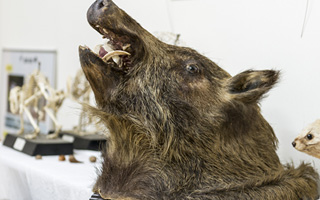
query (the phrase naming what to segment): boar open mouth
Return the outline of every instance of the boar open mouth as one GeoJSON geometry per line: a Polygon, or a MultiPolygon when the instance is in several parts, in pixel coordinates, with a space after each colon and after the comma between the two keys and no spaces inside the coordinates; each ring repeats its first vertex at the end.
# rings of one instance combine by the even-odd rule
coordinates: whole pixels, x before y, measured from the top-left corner
{"type": "Polygon", "coordinates": [[[110,0],[96,0],[89,9],[87,13],[87,19],[92,28],[101,34],[103,39],[108,39],[108,41],[95,47],[94,51],[89,51],[89,48],[80,48],[80,54],[83,58],[83,62],[90,60],[90,62],[101,65],[105,65],[119,72],[125,72],[125,74],[129,73],[133,68],[141,59],[141,57],[145,56],[144,34],[146,31],[133,19],[128,16],[125,12],[120,9],[110,0]],[[89,55],[93,53],[94,52],[94,55],[89,55]]]}
{"type": "Polygon", "coordinates": [[[98,25],[94,26],[98,32],[102,35],[103,39],[108,39],[106,43],[102,44],[96,46],[94,50],[96,54],[106,62],[110,61],[116,63],[118,67],[124,70],[124,71],[128,71],[131,65],[131,54],[133,53],[130,42],[129,38],[126,36],[120,36],[98,25]]]}
{"type": "Polygon", "coordinates": [[[148,34],[135,20],[129,17],[125,12],[120,9],[110,0],[96,0],[89,9],[87,13],[87,18],[91,27],[101,34],[102,38],[107,40],[107,42],[97,45],[92,51],[90,48],[81,46],[79,48],[79,53],[81,65],[86,77],[89,81],[95,95],[96,101],[99,105],[110,99],[119,84],[124,82],[130,78],[139,64],[139,63],[149,55],[146,50],[145,35],[148,34]]]}
{"type": "Polygon", "coordinates": [[[97,45],[94,49],[93,52],[91,49],[90,51],[96,54],[102,61],[106,63],[111,64],[115,67],[124,72],[128,72],[130,68],[132,65],[132,57],[133,51],[131,47],[131,45],[128,41],[130,40],[125,36],[118,36],[112,32],[108,31],[107,29],[103,28],[96,24],[95,28],[102,36],[103,39],[106,39],[105,43],[97,45]]]}

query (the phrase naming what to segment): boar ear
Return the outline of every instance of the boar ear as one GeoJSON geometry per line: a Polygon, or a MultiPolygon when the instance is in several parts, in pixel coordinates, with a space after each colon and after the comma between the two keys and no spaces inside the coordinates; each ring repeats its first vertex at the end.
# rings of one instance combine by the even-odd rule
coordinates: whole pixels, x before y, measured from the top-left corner
{"type": "Polygon", "coordinates": [[[241,101],[245,103],[254,103],[258,102],[265,93],[268,92],[277,81],[279,77],[279,71],[269,70],[258,71],[248,70],[236,75],[229,80],[227,84],[227,91],[231,94],[231,98],[237,100],[241,101]]]}

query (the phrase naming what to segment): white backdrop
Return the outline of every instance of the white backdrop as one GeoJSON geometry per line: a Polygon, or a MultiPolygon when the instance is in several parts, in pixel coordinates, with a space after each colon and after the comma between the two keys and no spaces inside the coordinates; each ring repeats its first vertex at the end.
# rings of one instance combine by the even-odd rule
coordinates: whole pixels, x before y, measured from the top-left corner
{"type": "MultiPolygon", "coordinates": [[[[263,114],[273,127],[279,139],[279,156],[285,162],[292,161],[297,164],[303,161],[313,162],[319,170],[320,164],[319,160],[297,151],[290,145],[297,134],[308,124],[320,117],[320,82],[318,78],[320,74],[320,61],[319,57],[320,47],[320,2],[311,0],[311,11],[303,39],[301,33],[307,0],[223,0],[134,0],[114,0],[118,5],[125,10],[149,31],[170,31],[181,34],[181,38],[189,46],[208,56],[233,75],[247,69],[277,69],[282,71],[281,81],[261,103],[263,114]]],[[[86,11],[94,0],[58,0],[54,1],[44,0],[0,0],[0,48],[39,49],[54,49],[58,51],[57,66],[57,89],[66,88],[66,81],[69,76],[74,76],[76,71],[80,67],[78,55],[78,45],[83,44],[93,47],[97,44],[102,42],[101,36],[90,27],[86,20],[86,11]]],[[[64,128],[69,128],[77,123],[77,110],[72,102],[66,101],[58,114],[59,120],[64,122],[64,128]]]]}

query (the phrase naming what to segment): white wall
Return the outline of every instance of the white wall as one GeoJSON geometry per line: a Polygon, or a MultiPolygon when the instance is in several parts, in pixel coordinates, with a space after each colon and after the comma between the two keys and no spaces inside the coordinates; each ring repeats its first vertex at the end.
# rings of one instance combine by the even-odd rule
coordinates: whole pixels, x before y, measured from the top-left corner
{"type": "MultiPolygon", "coordinates": [[[[320,60],[318,54],[320,50],[320,1],[313,1],[312,10],[303,39],[300,37],[306,4],[306,0],[226,0],[222,1],[214,0],[188,0],[184,1],[158,0],[114,0],[118,5],[125,10],[149,31],[173,31],[181,34],[185,43],[208,56],[233,75],[247,69],[265,69],[274,68],[282,71],[282,77],[280,82],[261,103],[263,114],[274,128],[280,142],[279,149],[279,155],[283,161],[293,161],[297,164],[302,160],[314,162],[319,169],[320,162],[316,159],[297,151],[291,146],[291,142],[303,127],[320,117],[320,95],[319,90],[320,60]]],[[[53,49],[58,51],[57,70],[57,88],[65,88],[65,83],[68,76],[73,76],[79,67],[78,45],[83,44],[93,47],[97,44],[102,42],[101,36],[90,27],[86,20],[86,11],[94,0],[70,0],[66,1],[60,0],[53,1],[43,0],[0,0],[0,47],[24,49],[53,49]]],[[[64,127],[68,128],[77,123],[77,107],[70,101],[66,101],[58,115],[60,121],[64,123],[64,127]]]]}
{"type": "MultiPolygon", "coordinates": [[[[83,42],[86,37],[94,38],[94,32],[88,29],[81,32],[82,28],[87,26],[86,19],[86,10],[90,5],[92,1],[62,1],[32,0],[28,1],[18,0],[2,0],[1,10],[1,19],[3,23],[0,28],[2,35],[2,48],[45,50],[57,50],[57,71],[56,73],[58,78],[57,83],[57,88],[65,88],[66,77],[74,75],[79,65],[77,50],[79,44],[83,42]]],[[[74,109],[70,109],[73,104],[65,100],[64,109],[66,110],[59,113],[61,120],[69,122],[68,118],[74,119],[74,109]]],[[[66,123],[67,126],[71,123],[66,123]]]]}
{"type": "MultiPolygon", "coordinates": [[[[2,10],[3,10],[3,0],[0,0],[0,52],[0,65],[2,65],[2,57],[3,39],[2,35],[3,29],[2,30],[4,18],[2,10]]],[[[1,116],[3,116],[2,114],[4,107],[4,103],[2,102],[6,101],[2,98],[0,98],[0,138],[2,138],[2,133],[3,133],[2,129],[3,129],[2,125],[4,120],[1,116]]],[[[0,94],[2,93],[1,91],[4,90],[4,86],[2,84],[1,75],[2,77],[3,70],[4,70],[2,66],[0,68],[0,94]]]]}
{"type": "MultiPolygon", "coordinates": [[[[3,22],[2,22],[4,17],[3,16],[2,10],[3,6],[2,4],[3,0],[0,0],[0,27],[3,27],[3,22]]],[[[0,29],[0,48],[2,48],[2,29],[0,29]]],[[[0,64],[1,62],[1,54],[0,56],[0,64]]]]}

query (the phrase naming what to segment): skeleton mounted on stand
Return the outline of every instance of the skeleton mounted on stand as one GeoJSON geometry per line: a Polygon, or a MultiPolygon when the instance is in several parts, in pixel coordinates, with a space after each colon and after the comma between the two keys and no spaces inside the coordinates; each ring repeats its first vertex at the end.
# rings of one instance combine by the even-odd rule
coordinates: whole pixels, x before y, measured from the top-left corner
{"type": "Polygon", "coordinates": [[[54,124],[55,129],[53,134],[46,136],[51,139],[58,137],[62,126],[58,122],[55,116],[55,114],[61,106],[66,96],[63,90],[59,90],[59,91],[50,86],[48,79],[39,70],[35,70],[30,76],[27,83],[26,83],[21,87],[17,86],[10,90],[9,99],[10,105],[10,109],[13,114],[20,114],[20,129],[17,134],[22,135],[24,132],[24,121],[23,117],[25,112],[27,117],[34,129],[34,130],[31,134],[24,136],[28,139],[35,139],[39,135],[40,131],[39,125],[37,124],[30,111],[31,107],[38,114],[37,118],[40,119],[44,116],[44,112],[51,118],[54,124]],[[45,105],[41,107],[38,106],[41,98],[45,98],[45,105]]]}

